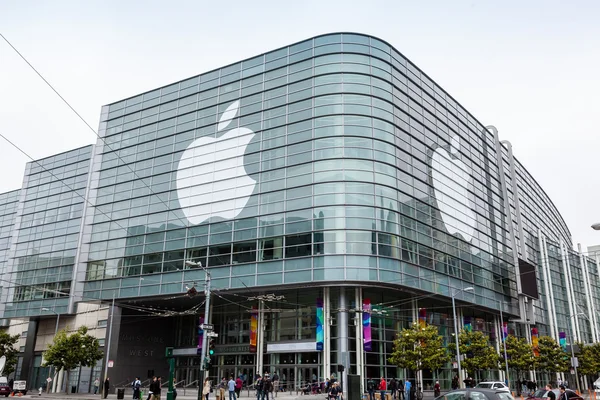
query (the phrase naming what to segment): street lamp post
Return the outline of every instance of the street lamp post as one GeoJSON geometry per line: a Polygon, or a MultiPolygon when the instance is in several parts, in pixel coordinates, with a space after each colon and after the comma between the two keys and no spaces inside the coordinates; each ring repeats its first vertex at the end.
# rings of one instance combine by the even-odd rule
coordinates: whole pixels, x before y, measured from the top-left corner
{"type": "Polygon", "coordinates": [[[459,387],[463,389],[463,384],[461,368],[459,341],[458,323],[456,313],[455,298],[456,294],[462,291],[465,292],[473,291],[475,289],[472,287],[468,287],[463,289],[456,289],[453,291],[451,296],[452,300],[452,304],[454,320],[455,336],[455,342],[457,358],[457,362],[459,382],[459,387]]]}
{"type": "MultiPolygon", "coordinates": [[[[59,312],[58,314],[54,309],[47,308],[46,307],[42,308],[42,311],[50,311],[55,314],[56,314],[56,323],[55,328],[54,337],[56,337],[58,331],[60,316],[59,312]]],[[[47,380],[47,393],[50,393],[50,381],[47,380]]],[[[52,367],[51,365],[48,371],[48,378],[51,378],[52,367]]]]}
{"type": "MultiPolygon", "coordinates": [[[[579,379],[578,374],[577,363],[575,363],[574,346],[573,348],[574,342],[574,337],[572,334],[570,323],[567,324],[568,334],[570,338],[571,336],[571,345],[570,343],[571,351],[571,363],[574,369],[577,387],[578,392],[581,393],[581,391],[579,379]]],[[[571,319],[576,318],[576,317],[582,315],[586,316],[585,315],[585,314],[581,312],[570,316],[569,323],[571,319]]]]}
{"type": "Polygon", "coordinates": [[[509,377],[508,360],[507,356],[506,339],[504,336],[504,330],[503,313],[502,309],[503,305],[502,301],[499,301],[500,316],[501,322],[501,328],[502,332],[501,334],[503,345],[505,363],[506,383],[508,387],[510,382],[509,377]]]}
{"type": "MultiPolygon", "coordinates": [[[[205,304],[205,308],[204,323],[209,325],[209,319],[211,290],[210,286],[211,282],[211,276],[208,270],[203,266],[201,262],[186,261],[185,264],[191,267],[199,267],[203,269],[206,275],[205,304]]],[[[202,395],[204,378],[208,374],[204,367],[205,358],[207,353],[206,352],[208,332],[204,332],[202,339],[202,343],[200,363],[200,371],[205,372],[203,377],[199,376],[198,389],[198,400],[202,400],[204,396],[202,395]]]]}

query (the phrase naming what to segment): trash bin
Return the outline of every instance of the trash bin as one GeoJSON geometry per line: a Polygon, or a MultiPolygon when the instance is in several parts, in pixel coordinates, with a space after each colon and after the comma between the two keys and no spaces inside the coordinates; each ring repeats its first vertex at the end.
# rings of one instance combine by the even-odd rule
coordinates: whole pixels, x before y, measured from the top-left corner
{"type": "Polygon", "coordinates": [[[125,389],[123,388],[119,389],[117,389],[117,399],[120,400],[124,399],[125,389]]]}
{"type": "Polygon", "coordinates": [[[77,387],[75,386],[71,386],[71,393],[76,393],[77,389],[77,387]]]}

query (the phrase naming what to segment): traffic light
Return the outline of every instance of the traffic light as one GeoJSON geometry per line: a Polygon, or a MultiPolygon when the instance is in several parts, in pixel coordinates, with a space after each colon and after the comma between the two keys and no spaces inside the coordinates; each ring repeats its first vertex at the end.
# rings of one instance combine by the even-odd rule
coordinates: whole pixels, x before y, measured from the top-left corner
{"type": "Polygon", "coordinates": [[[213,339],[209,339],[208,352],[208,353],[210,356],[214,355],[215,351],[215,344],[213,339]]]}
{"type": "Polygon", "coordinates": [[[204,370],[209,370],[211,367],[212,366],[211,357],[207,356],[206,356],[204,360],[204,370]]]}

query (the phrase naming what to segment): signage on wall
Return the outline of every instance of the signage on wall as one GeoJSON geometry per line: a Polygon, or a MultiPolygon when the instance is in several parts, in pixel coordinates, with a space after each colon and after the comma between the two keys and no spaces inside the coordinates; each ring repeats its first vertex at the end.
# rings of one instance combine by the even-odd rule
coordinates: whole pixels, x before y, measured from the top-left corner
{"type": "Polygon", "coordinates": [[[323,299],[321,298],[317,299],[316,314],[316,350],[319,351],[323,350],[324,343],[323,318],[324,320],[323,299]]]}
{"type": "Polygon", "coordinates": [[[474,235],[477,222],[475,213],[470,205],[469,188],[471,177],[471,172],[467,166],[460,158],[460,138],[457,134],[451,139],[450,154],[443,147],[438,147],[433,154],[431,162],[432,174],[432,183],[437,204],[447,231],[452,235],[459,234],[469,243],[474,235]]]}
{"type": "Polygon", "coordinates": [[[113,360],[109,360],[108,363],[108,368],[112,368],[114,366],[114,362],[113,360]]]}
{"type": "Polygon", "coordinates": [[[372,351],[371,330],[371,303],[370,299],[364,299],[363,302],[363,343],[364,351],[372,351]]]}
{"type": "MultiPolygon", "coordinates": [[[[246,148],[255,135],[253,131],[244,127],[238,127],[230,130],[217,138],[205,136],[197,139],[189,145],[182,155],[179,164],[176,177],[177,194],[181,208],[188,221],[192,224],[199,224],[211,217],[220,217],[226,219],[232,219],[238,216],[247,203],[253,192],[256,184],[255,180],[247,175],[244,165],[244,156],[246,148]],[[217,192],[213,192],[213,181],[227,179],[235,181],[231,188],[217,192]],[[208,203],[220,203],[211,212],[206,213],[208,203]],[[221,172],[215,173],[216,167],[221,172]]],[[[218,123],[217,134],[226,129],[237,115],[240,104],[239,100],[231,104],[223,113],[218,123]]]]}

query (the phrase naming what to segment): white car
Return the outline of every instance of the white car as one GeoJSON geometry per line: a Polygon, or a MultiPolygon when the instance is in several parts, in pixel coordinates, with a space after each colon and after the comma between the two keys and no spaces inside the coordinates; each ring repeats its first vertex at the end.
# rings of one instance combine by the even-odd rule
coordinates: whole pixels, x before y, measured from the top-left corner
{"type": "Polygon", "coordinates": [[[509,388],[505,383],[497,381],[490,381],[488,382],[481,382],[474,387],[478,388],[491,389],[498,391],[496,392],[503,392],[510,393],[510,389],[509,388]]]}

